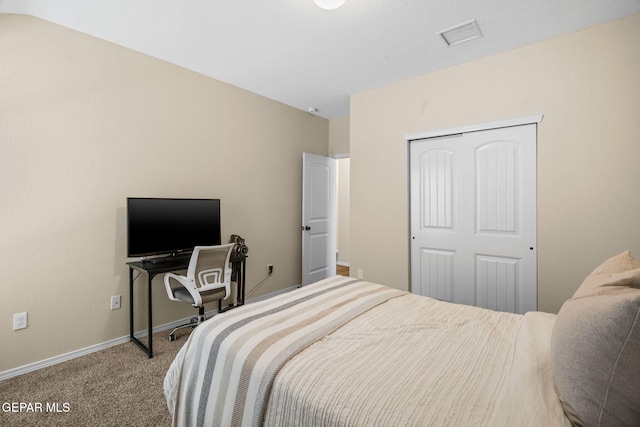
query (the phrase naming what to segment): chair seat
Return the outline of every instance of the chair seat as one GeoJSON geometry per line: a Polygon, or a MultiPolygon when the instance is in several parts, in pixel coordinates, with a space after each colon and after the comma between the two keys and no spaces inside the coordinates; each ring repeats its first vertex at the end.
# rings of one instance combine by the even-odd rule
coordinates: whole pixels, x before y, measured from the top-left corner
{"type": "MultiPolygon", "coordinates": [[[[223,299],[225,295],[225,287],[211,290],[200,293],[203,303],[206,303],[218,300],[223,299]]],[[[185,288],[179,288],[174,290],[173,295],[178,299],[189,304],[193,305],[194,303],[193,297],[191,295],[185,288]]]]}

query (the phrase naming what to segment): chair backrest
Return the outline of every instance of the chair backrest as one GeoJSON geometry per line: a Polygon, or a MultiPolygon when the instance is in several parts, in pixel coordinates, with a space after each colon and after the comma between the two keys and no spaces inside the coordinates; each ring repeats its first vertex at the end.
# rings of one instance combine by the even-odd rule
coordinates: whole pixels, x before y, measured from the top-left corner
{"type": "Polygon", "coordinates": [[[212,289],[220,288],[220,284],[228,286],[231,280],[232,269],[229,260],[234,244],[224,244],[226,245],[208,246],[196,246],[191,257],[187,272],[187,277],[193,280],[199,292],[203,292],[212,289]]]}

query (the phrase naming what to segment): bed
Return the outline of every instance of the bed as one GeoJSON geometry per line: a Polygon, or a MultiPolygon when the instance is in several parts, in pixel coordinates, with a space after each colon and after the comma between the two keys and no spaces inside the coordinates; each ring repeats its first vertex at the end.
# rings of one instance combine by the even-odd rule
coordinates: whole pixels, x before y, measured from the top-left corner
{"type": "MultiPolygon", "coordinates": [[[[450,303],[339,275],[299,289],[214,316],[196,328],[177,355],[165,377],[165,398],[175,426],[437,426],[522,426],[637,425],[640,421],[640,402],[637,391],[640,366],[638,314],[640,310],[640,264],[627,252],[611,259],[594,271],[557,315],[535,312],[518,315],[450,303]],[[585,335],[583,301],[599,297],[614,289],[616,311],[624,305],[625,319],[611,318],[611,313],[594,316],[606,322],[603,341],[594,344],[585,335]],[[610,285],[621,273],[626,281],[623,285],[610,285]],[[604,343],[609,361],[597,352],[604,343]],[[613,335],[610,329],[622,327],[628,331],[613,335]]],[[[590,323],[588,336],[600,326],[590,323]]],[[[585,308],[592,314],[601,303],[585,308]]]]}

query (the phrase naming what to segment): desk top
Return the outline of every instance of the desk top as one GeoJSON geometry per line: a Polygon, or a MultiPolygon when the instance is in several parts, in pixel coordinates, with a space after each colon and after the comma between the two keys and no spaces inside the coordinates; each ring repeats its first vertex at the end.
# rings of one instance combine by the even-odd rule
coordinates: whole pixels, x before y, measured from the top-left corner
{"type": "Polygon", "coordinates": [[[187,269],[189,264],[190,258],[178,258],[158,262],[144,261],[138,261],[128,262],[127,265],[135,269],[145,271],[148,273],[154,273],[154,274],[174,271],[187,269]]]}
{"type": "MultiPolygon", "coordinates": [[[[154,262],[148,260],[127,262],[127,265],[132,268],[154,274],[156,274],[187,269],[190,261],[190,257],[178,256],[176,257],[154,262]]],[[[247,257],[246,255],[237,255],[232,253],[230,261],[233,264],[239,264],[244,262],[247,257]]]]}

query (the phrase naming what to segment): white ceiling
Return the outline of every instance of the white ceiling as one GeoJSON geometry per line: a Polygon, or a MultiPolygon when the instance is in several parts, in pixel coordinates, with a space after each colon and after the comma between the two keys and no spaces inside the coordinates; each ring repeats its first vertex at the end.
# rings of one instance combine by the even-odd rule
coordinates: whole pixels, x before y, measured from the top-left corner
{"type": "Polygon", "coordinates": [[[349,95],[433,71],[599,24],[640,12],[640,0],[347,0],[341,8],[331,11],[321,9],[309,0],[0,0],[0,13],[20,13],[32,15],[156,57],[306,111],[310,106],[318,109],[318,115],[328,119],[349,115],[349,95]],[[476,18],[484,37],[448,48],[436,32],[476,18]]]}

